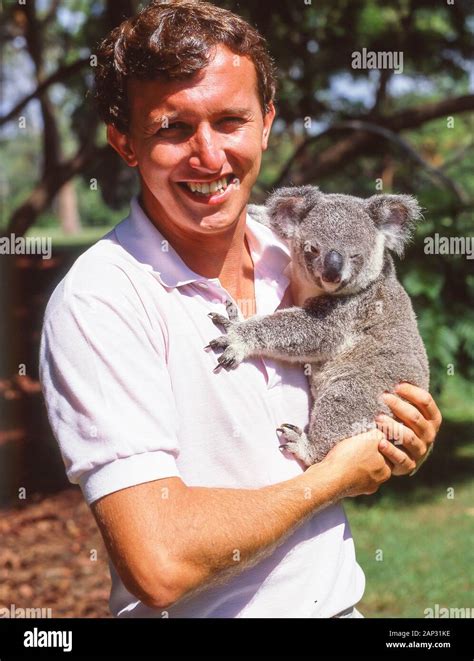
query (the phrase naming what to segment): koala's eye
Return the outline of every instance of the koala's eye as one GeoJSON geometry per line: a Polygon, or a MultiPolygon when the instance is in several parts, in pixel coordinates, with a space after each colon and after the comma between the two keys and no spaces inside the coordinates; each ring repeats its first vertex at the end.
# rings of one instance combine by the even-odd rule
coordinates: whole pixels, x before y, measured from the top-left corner
{"type": "Polygon", "coordinates": [[[314,256],[318,256],[320,254],[320,250],[317,246],[311,245],[310,247],[310,251],[314,256]]]}
{"type": "Polygon", "coordinates": [[[353,254],[355,255],[350,255],[351,260],[352,259],[362,256],[359,254],[353,254]]]}

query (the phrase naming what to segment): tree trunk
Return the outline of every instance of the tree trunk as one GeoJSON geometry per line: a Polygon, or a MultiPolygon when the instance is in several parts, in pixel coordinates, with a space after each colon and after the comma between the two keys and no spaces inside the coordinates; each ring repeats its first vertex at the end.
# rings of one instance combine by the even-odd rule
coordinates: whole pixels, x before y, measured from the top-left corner
{"type": "Polygon", "coordinates": [[[81,229],[81,224],[78,210],[77,197],[74,179],[71,179],[62,186],[57,195],[56,200],[56,204],[57,212],[63,232],[67,235],[76,235],[80,233],[81,229]]]}

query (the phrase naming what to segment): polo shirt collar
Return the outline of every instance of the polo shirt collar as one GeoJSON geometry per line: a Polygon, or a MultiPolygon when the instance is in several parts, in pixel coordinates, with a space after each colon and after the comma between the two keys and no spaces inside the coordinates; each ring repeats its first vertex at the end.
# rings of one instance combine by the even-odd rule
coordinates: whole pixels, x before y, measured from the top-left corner
{"type": "MultiPolygon", "coordinates": [[[[129,216],[115,227],[115,232],[119,243],[142,264],[148,265],[163,286],[173,288],[196,282],[218,282],[217,278],[209,279],[195,272],[187,266],[183,260],[148,217],[135,196],[131,201],[129,216]]],[[[290,261],[290,255],[288,247],[276,237],[272,231],[255,220],[247,213],[246,225],[247,229],[246,235],[257,276],[279,283],[280,287],[285,288],[290,280],[284,272],[290,261]]]]}

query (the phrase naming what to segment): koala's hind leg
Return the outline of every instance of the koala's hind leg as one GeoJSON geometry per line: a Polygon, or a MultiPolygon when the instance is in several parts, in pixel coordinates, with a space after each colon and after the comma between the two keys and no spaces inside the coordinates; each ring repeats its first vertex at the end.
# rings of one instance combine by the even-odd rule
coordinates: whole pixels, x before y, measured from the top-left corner
{"type": "Polygon", "coordinates": [[[304,462],[307,466],[312,465],[314,461],[310,451],[311,447],[309,440],[305,432],[298,427],[288,423],[283,423],[276,430],[281,433],[280,440],[287,441],[279,446],[280,451],[285,450],[295,455],[299,459],[304,462]]]}

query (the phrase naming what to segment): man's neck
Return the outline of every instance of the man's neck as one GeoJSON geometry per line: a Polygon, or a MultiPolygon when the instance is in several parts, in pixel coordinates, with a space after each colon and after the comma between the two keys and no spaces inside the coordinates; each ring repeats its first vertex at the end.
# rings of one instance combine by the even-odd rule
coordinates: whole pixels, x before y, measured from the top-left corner
{"type": "MultiPolygon", "coordinates": [[[[208,235],[185,233],[177,226],[157,218],[152,209],[148,209],[140,196],[139,202],[146,214],[176,251],[188,267],[195,272],[207,278],[218,278],[221,284],[231,295],[236,301],[254,299],[253,281],[254,277],[254,267],[245,233],[246,229],[246,207],[242,212],[236,224],[226,232],[213,235],[208,235]]],[[[252,309],[252,302],[246,302],[252,309]]]]}

